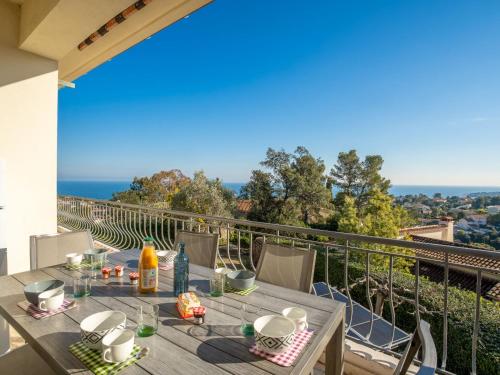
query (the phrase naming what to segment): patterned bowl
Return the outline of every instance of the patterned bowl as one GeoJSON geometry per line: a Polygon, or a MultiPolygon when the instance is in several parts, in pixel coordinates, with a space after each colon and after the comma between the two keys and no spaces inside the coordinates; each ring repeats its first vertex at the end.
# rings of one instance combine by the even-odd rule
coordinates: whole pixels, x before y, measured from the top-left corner
{"type": "Polygon", "coordinates": [[[160,267],[161,266],[166,266],[169,264],[173,263],[174,259],[177,254],[177,252],[176,251],[168,250],[159,250],[156,252],[158,259],[160,267]]]}
{"type": "Polygon", "coordinates": [[[270,354],[280,354],[289,350],[294,343],[296,325],[293,321],[285,317],[276,315],[268,315],[256,319],[254,323],[255,337],[255,341],[257,349],[270,354]]]}
{"type": "Polygon", "coordinates": [[[102,340],[104,336],[118,328],[124,329],[126,324],[126,316],[123,312],[117,311],[105,311],[93,314],[85,318],[80,324],[81,336],[81,340],[88,348],[96,350],[102,350],[102,340]]]}

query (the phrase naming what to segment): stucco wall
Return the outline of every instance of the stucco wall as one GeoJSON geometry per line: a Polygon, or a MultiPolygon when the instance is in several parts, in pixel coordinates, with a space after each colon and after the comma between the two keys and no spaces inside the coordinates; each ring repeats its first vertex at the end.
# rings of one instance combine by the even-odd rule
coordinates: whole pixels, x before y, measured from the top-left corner
{"type": "Polygon", "coordinates": [[[19,272],[29,269],[29,236],[33,234],[55,233],[57,229],[57,87],[58,78],[57,62],[19,50],[17,46],[19,30],[19,6],[8,2],[0,1],[0,76],[0,159],[4,160],[6,196],[6,227],[9,273],[19,272]]]}

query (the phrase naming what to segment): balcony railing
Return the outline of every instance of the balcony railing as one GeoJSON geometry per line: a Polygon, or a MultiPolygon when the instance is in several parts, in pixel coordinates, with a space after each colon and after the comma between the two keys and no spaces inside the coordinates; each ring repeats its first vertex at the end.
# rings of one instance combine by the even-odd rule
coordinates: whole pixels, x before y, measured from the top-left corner
{"type": "Polygon", "coordinates": [[[105,201],[71,197],[58,197],[58,224],[72,230],[89,229],[95,239],[117,249],[141,248],[144,236],[152,236],[158,249],[172,249],[177,230],[220,233],[219,261],[232,268],[256,269],[260,246],[265,242],[271,241],[318,252],[315,276],[315,285],[324,285],[330,298],[345,300],[347,306],[346,331],[351,339],[397,356],[401,342],[396,336],[400,331],[396,325],[406,324],[406,332],[411,332],[406,319],[411,315],[414,328],[422,314],[438,314],[443,317],[432,328],[440,353],[440,373],[447,373],[447,361],[454,348],[449,348],[449,320],[450,271],[459,271],[475,277],[476,285],[473,301],[473,327],[470,342],[470,362],[463,365],[466,373],[476,374],[479,342],[481,337],[482,283],[486,280],[500,280],[500,252],[361,235],[219,217],[105,201]],[[440,311],[429,311],[420,304],[422,283],[421,269],[428,263],[443,268],[442,290],[440,311]],[[379,317],[376,312],[386,318],[390,340],[382,345],[376,343],[374,326],[379,317]],[[366,329],[361,333],[359,322],[352,321],[358,309],[365,309],[369,319],[363,323],[366,329]],[[396,315],[396,307],[403,302],[414,309],[403,316],[396,315]],[[387,298],[380,305],[373,300],[384,293],[387,298]]]}

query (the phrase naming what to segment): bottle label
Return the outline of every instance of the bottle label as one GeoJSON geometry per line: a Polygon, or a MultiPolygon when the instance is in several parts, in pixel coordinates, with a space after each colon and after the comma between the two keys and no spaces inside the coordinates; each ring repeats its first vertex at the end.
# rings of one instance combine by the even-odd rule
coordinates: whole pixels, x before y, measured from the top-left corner
{"type": "Polygon", "coordinates": [[[142,269],[141,273],[142,283],[142,288],[147,289],[149,289],[156,288],[157,276],[157,269],[155,268],[151,268],[149,269],[142,269]]]}

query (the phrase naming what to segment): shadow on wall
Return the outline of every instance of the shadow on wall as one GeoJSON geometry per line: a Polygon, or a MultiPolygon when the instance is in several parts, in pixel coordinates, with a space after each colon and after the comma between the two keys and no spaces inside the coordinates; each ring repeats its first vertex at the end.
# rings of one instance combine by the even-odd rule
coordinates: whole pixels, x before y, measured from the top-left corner
{"type": "Polygon", "coordinates": [[[57,71],[59,65],[56,61],[33,54],[19,49],[18,45],[20,18],[20,7],[15,3],[0,1],[0,14],[2,21],[0,25],[0,88],[4,86],[22,81],[51,72],[57,71]]]}

